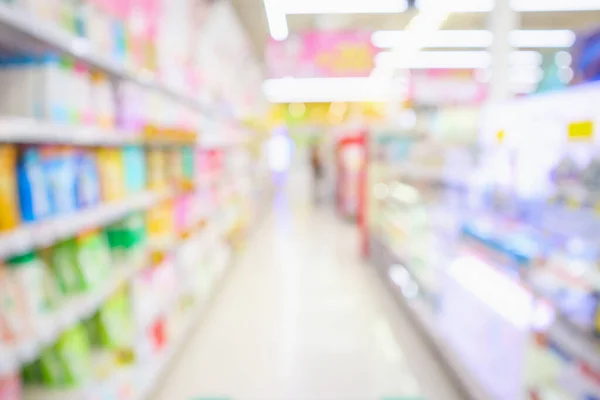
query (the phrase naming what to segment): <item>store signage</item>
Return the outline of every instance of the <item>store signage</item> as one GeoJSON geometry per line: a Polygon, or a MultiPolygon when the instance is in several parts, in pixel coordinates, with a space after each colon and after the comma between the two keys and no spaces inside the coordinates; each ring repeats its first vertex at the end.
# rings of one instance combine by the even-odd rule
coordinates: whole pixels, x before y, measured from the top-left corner
{"type": "Polygon", "coordinates": [[[475,105],[483,103],[487,96],[487,84],[477,81],[473,70],[430,69],[425,70],[415,70],[411,71],[409,97],[412,102],[416,104],[427,105],[475,105]]]}
{"type": "Polygon", "coordinates": [[[592,121],[581,121],[569,124],[568,129],[568,136],[570,141],[591,141],[593,138],[594,129],[594,125],[592,121]]]}
{"type": "Polygon", "coordinates": [[[365,77],[369,76],[374,66],[374,57],[378,50],[371,44],[371,35],[368,31],[322,32],[312,31],[290,36],[286,41],[276,41],[271,39],[267,44],[266,53],[267,66],[270,78],[279,78],[290,77],[301,78],[346,77],[365,77]]]}

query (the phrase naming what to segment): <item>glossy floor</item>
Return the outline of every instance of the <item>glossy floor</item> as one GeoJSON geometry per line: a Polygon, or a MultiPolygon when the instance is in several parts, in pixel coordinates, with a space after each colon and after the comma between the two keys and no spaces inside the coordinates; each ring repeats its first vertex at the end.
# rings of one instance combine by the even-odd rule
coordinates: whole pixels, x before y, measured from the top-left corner
{"type": "Polygon", "coordinates": [[[358,249],[356,227],[338,218],[328,206],[314,207],[304,190],[290,194],[282,193],[277,197],[273,213],[259,225],[206,317],[156,393],[155,400],[190,400],[213,399],[244,400],[354,400],[409,399],[452,400],[461,398],[403,313],[390,298],[371,268],[360,260],[358,249]]]}

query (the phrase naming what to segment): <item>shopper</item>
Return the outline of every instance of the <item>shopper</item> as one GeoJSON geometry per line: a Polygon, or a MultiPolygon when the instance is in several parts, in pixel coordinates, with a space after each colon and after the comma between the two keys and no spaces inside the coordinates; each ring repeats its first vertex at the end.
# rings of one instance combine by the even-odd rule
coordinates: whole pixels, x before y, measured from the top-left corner
{"type": "Polygon", "coordinates": [[[313,176],[313,189],[315,201],[319,202],[320,198],[320,193],[324,172],[322,160],[318,145],[313,145],[311,148],[311,165],[313,176]]]}

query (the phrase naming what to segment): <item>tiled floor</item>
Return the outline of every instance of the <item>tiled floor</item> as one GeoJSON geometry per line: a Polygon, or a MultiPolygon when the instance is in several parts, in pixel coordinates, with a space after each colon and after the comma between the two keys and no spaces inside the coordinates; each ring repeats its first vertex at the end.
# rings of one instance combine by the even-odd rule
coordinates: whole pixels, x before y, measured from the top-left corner
{"type": "Polygon", "coordinates": [[[306,185],[299,184],[292,193],[278,195],[272,215],[258,228],[207,316],[164,381],[154,400],[189,400],[212,399],[251,400],[360,400],[405,399],[456,400],[461,399],[406,318],[390,298],[371,268],[360,260],[355,227],[339,219],[328,206],[314,207],[307,195],[306,185]]]}

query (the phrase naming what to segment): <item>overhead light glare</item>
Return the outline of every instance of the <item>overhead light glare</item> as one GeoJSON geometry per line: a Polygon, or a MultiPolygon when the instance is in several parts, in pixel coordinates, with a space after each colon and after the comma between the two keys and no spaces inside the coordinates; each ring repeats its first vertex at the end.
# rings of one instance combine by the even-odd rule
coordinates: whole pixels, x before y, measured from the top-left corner
{"type": "MultiPolygon", "coordinates": [[[[483,69],[491,67],[491,53],[488,51],[420,51],[410,64],[403,64],[403,59],[398,57],[394,52],[381,52],[375,56],[375,64],[377,69],[382,68],[397,68],[402,64],[402,68],[417,69],[483,69]]],[[[542,62],[542,55],[536,51],[513,51],[510,56],[510,64],[516,66],[539,66],[542,62]]]]}
{"type": "Polygon", "coordinates": [[[388,14],[405,12],[408,8],[408,0],[299,0],[279,0],[283,5],[283,11],[287,14],[388,14]]]}
{"type": "MultiPolygon", "coordinates": [[[[569,48],[574,44],[576,37],[575,33],[570,30],[515,30],[510,33],[509,39],[513,47],[520,48],[569,48]]],[[[493,42],[493,36],[492,32],[485,30],[442,30],[435,33],[424,47],[427,48],[487,48],[491,46],[493,42]]],[[[392,48],[396,46],[405,46],[413,40],[410,32],[404,31],[377,31],[372,34],[371,39],[374,46],[380,48],[392,48]]]]}
{"type": "MultiPolygon", "coordinates": [[[[512,0],[511,3],[512,8],[519,12],[548,12],[587,11],[600,10],[600,0],[512,0]]],[[[450,11],[454,13],[467,12],[489,12],[494,9],[494,0],[452,0],[448,6],[450,11]]],[[[420,7],[420,0],[415,6],[420,7]]]]}
{"type": "Polygon", "coordinates": [[[269,29],[270,35],[274,40],[280,41],[284,40],[288,37],[289,33],[286,15],[284,11],[281,7],[280,1],[276,0],[263,0],[264,4],[267,21],[269,29]]]}

